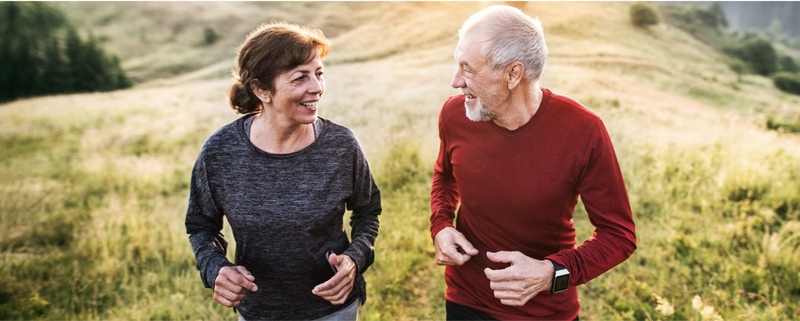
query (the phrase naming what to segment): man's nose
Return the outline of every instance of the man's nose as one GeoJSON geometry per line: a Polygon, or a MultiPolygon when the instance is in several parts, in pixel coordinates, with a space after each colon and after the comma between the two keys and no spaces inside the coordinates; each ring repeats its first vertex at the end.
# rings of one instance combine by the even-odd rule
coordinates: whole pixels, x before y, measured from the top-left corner
{"type": "Polygon", "coordinates": [[[451,80],[451,86],[456,89],[460,88],[465,87],[465,83],[464,82],[462,73],[460,68],[458,69],[457,69],[452,79],[451,80]]]}

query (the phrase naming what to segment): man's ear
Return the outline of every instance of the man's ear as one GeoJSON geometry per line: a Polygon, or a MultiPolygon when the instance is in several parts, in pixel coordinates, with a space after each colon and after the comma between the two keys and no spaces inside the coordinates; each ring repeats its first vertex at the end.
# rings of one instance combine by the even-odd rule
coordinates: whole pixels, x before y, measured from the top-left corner
{"type": "Polygon", "coordinates": [[[515,61],[506,67],[504,71],[504,75],[506,78],[509,89],[512,89],[518,85],[522,81],[525,69],[523,64],[519,61],[515,61]]]}
{"type": "Polygon", "coordinates": [[[266,103],[270,103],[271,101],[271,92],[268,90],[261,88],[261,86],[260,82],[256,79],[255,79],[250,82],[249,86],[252,91],[262,102],[266,103]]]}

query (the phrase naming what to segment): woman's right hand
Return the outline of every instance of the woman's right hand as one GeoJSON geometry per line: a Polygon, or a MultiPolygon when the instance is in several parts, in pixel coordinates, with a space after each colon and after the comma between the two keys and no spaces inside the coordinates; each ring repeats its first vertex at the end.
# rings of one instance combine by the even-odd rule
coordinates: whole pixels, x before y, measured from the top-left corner
{"type": "Polygon", "coordinates": [[[247,293],[256,292],[258,288],[254,282],[255,278],[244,266],[226,266],[221,269],[215,281],[214,292],[213,296],[216,301],[227,307],[234,307],[238,306],[247,293]]]}

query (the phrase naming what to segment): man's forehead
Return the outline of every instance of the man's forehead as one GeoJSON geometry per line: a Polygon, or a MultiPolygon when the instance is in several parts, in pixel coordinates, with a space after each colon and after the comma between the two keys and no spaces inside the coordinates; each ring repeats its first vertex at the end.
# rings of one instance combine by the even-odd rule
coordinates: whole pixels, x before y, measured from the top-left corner
{"type": "Polygon", "coordinates": [[[458,61],[459,57],[468,56],[472,57],[474,59],[476,58],[481,59],[479,52],[481,46],[483,42],[477,37],[469,35],[463,35],[459,40],[454,50],[454,56],[458,61]]]}
{"type": "Polygon", "coordinates": [[[455,48],[454,51],[454,57],[457,59],[463,55],[465,51],[461,48],[461,43],[459,42],[455,48]]]}

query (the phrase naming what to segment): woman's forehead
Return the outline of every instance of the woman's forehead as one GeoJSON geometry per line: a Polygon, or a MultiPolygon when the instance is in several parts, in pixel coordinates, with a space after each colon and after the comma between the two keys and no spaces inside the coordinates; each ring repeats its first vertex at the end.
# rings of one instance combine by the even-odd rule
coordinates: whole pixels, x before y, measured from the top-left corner
{"type": "Polygon", "coordinates": [[[298,72],[309,71],[309,70],[313,71],[315,70],[322,69],[324,66],[321,58],[317,55],[315,55],[311,60],[303,64],[296,66],[288,71],[289,73],[298,72]]]}

